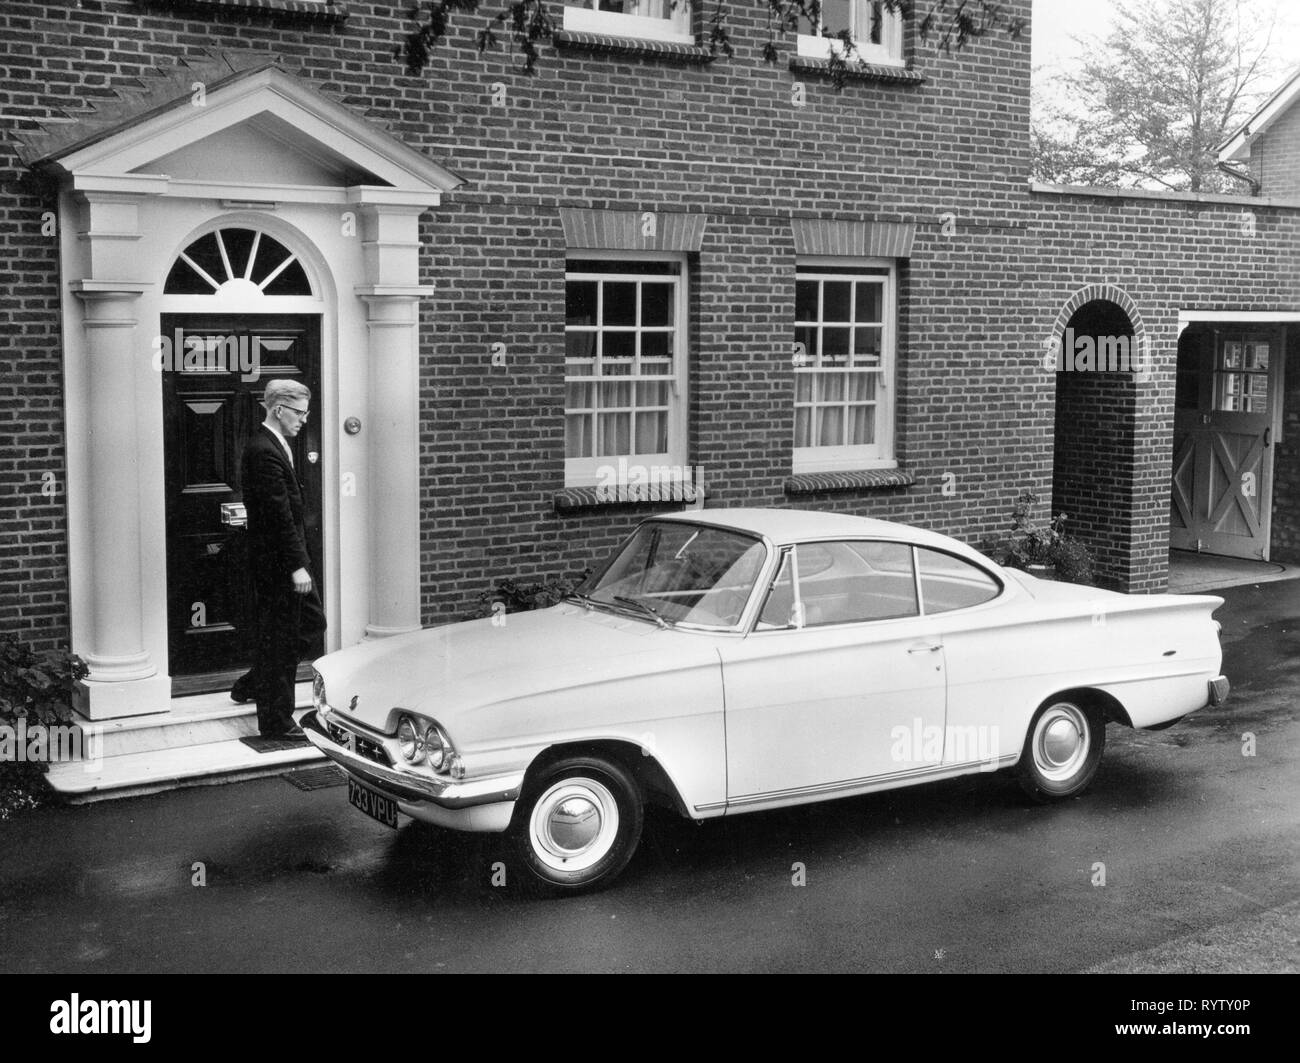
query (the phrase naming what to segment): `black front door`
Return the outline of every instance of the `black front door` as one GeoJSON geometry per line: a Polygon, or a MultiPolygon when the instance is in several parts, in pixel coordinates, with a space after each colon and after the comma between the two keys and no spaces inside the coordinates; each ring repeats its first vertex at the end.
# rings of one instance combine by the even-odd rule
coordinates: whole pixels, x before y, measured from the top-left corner
{"type": "MultiPolygon", "coordinates": [[[[251,664],[251,608],[239,467],[244,443],[266,415],[260,399],[268,379],[296,379],[312,389],[314,416],[291,443],[307,504],[308,548],[315,563],[318,588],[322,574],[320,408],[320,317],[313,315],[250,315],[191,314],[161,316],[162,347],[157,357],[163,378],[169,649],[174,695],[224,689],[251,664]]],[[[311,656],[323,653],[323,640],[311,656]]]]}

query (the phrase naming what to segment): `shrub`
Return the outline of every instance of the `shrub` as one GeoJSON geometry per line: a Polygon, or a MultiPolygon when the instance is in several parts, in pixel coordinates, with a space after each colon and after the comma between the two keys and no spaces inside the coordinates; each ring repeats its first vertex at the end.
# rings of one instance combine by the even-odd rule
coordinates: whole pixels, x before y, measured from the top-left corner
{"type": "MultiPolygon", "coordinates": [[[[88,675],[87,667],[79,657],[66,651],[37,652],[11,632],[0,632],[0,726],[16,730],[21,719],[29,726],[37,724],[48,726],[72,722],[72,698],[76,682],[88,675]]],[[[42,777],[47,768],[46,763],[4,759],[0,763],[0,821],[20,809],[36,807],[47,792],[42,777]]]]}
{"type": "Polygon", "coordinates": [[[500,602],[507,613],[547,608],[556,604],[578,587],[587,576],[589,570],[584,570],[580,575],[573,577],[561,577],[549,576],[539,582],[526,583],[512,577],[499,578],[486,590],[479,594],[477,608],[469,615],[472,619],[490,617],[500,612],[493,607],[500,602]]]}
{"type": "Polygon", "coordinates": [[[1011,535],[1004,545],[1004,564],[1024,570],[1032,566],[1047,566],[1052,568],[1057,579],[1067,582],[1090,585],[1094,583],[1093,560],[1086,544],[1066,531],[1067,517],[1064,513],[1055,515],[1046,525],[1035,524],[1032,519],[1033,508],[1039,503],[1039,495],[1026,489],[1020,495],[1013,509],[1011,535]]]}

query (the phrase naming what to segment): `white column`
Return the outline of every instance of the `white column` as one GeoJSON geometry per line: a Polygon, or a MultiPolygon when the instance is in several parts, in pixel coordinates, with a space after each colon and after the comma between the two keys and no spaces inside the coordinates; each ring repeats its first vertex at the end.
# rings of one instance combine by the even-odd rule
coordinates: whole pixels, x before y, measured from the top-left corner
{"type": "Polygon", "coordinates": [[[82,714],[95,719],[157,711],[166,705],[169,684],[143,646],[142,563],[138,500],[139,463],[136,373],[142,357],[136,325],[140,286],[82,282],[74,288],[83,305],[86,375],[90,400],[87,406],[87,514],[90,524],[90,642],[76,648],[91,670],[78,692],[77,707],[82,714]]]}
{"type": "Polygon", "coordinates": [[[364,636],[373,640],[420,629],[420,609],[419,400],[419,301],[434,290],[419,284],[419,220],[422,213],[439,200],[435,193],[416,196],[390,189],[364,187],[350,190],[351,201],[357,204],[362,222],[364,283],[355,292],[367,305],[368,410],[362,429],[368,456],[369,484],[364,496],[369,514],[370,555],[369,610],[364,636]]]}
{"type": "Polygon", "coordinates": [[[420,629],[419,380],[418,297],[408,294],[370,294],[362,295],[367,305],[369,410],[367,420],[369,458],[367,499],[371,548],[370,595],[366,638],[385,637],[420,629]]]}

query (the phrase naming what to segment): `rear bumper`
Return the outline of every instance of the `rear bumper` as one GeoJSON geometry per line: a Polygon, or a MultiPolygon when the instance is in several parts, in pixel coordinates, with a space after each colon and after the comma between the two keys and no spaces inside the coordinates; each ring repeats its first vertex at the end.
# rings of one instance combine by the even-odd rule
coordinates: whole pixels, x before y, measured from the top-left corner
{"type": "MultiPolygon", "coordinates": [[[[339,743],[328,731],[316,710],[311,710],[299,722],[309,742],[356,779],[396,801],[402,812],[415,818],[447,827],[471,830],[504,830],[523,782],[523,773],[466,782],[440,778],[378,763],[339,743]]],[[[345,724],[335,723],[339,727],[348,730],[345,724]]]]}
{"type": "Polygon", "coordinates": [[[1230,685],[1227,678],[1221,675],[1208,682],[1208,705],[1213,706],[1218,706],[1225,703],[1230,693],[1230,685]]]}

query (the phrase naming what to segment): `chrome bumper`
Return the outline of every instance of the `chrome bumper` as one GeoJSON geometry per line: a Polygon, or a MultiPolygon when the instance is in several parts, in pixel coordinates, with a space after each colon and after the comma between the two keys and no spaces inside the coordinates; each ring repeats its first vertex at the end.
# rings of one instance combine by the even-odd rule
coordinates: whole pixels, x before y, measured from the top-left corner
{"type": "Polygon", "coordinates": [[[335,741],[320,720],[318,710],[311,710],[299,721],[308,741],[351,775],[378,788],[391,796],[410,802],[428,802],[450,811],[494,803],[517,800],[522,782],[523,773],[467,782],[424,776],[377,763],[356,753],[335,741]]]}
{"type": "Polygon", "coordinates": [[[1209,692],[1209,705],[1218,706],[1226,702],[1230,689],[1229,680],[1223,676],[1219,676],[1208,682],[1209,692]]]}

